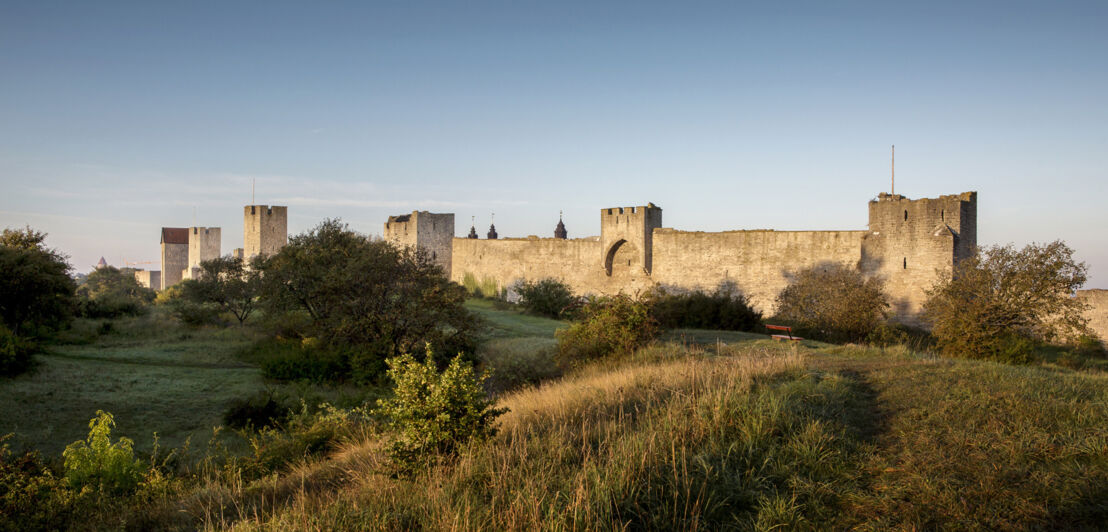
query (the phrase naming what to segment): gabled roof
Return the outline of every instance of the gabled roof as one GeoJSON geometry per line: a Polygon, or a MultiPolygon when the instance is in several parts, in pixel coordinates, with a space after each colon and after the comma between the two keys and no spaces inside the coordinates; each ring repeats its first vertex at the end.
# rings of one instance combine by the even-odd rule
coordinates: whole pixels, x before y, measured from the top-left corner
{"type": "Polygon", "coordinates": [[[163,227],[161,234],[161,244],[188,244],[189,241],[187,228],[169,228],[163,227]]]}

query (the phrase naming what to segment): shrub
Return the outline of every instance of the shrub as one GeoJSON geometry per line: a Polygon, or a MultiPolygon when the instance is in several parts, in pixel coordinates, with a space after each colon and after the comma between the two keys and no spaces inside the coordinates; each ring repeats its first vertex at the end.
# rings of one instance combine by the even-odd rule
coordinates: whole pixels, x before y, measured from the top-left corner
{"type": "Polygon", "coordinates": [[[634,299],[624,294],[596,297],[586,302],[580,310],[580,320],[574,323],[567,329],[560,330],[555,333],[558,340],[558,356],[561,361],[570,365],[611,355],[626,355],[652,341],[658,334],[657,324],[651,314],[649,306],[645,301],[634,299]]]}
{"type": "Polygon", "coordinates": [[[228,407],[223,416],[224,424],[235,429],[259,429],[279,425],[289,417],[289,407],[279,402],[272,392],[236,400],[228,407]]]}
{"type": "Polygon", "coordinates": [[[507,410],[495,408],[482,387],[485,376],[476,376],[472,366],[459,355],[440,373],[434,363],[432,354],[428,352],[423,363],[406,354],[388,360],[388,375],[395,384],[392,398],[378,401],[378,412],[388,418],[389,427],[394,431],[388,450],[389,456],[403,469],[414,468],[431,454],[451,455],[462,445],[470,440],[487,438],[495,433],[494,420],[507,410]]]}
{"type": "Polygon", "coordinates": [[[19,456],[13,456],[6,443],[0,443],[0,517],[0,531],[49,530],[60,530],[68,528],[67,523],[72,511],[69,504],[70,498],[62,479],[56,477],[37,452],[29,452],[19,456]]]}
{"type": "Polygon", "coordinates": [[[775,319],[789,323],[796,327],[798,334],[834,342],[857,342],[865,340],[884,320],[888,302],[882,290],[882,282],[876,278],[867,278],[855,269],[836,264],[829,264],[803,269],[796,273],[788,286],[778,295],[775,319]]]}
{"type": "Polygon", "coordinates": [[[201,301],[187,295],[196,290],[190,286],[195,285],[197,281],[189,279],[177,284],[159,293],[155,301],[158,305],[164,305],[175,318],[185,325],[196,327],[220,324],[221,307],[214,303],[201,301]]]}
{"type": "Polygon", "coordinates": [[[1059,240],[1045,245],[1031,244],[1018,251],[1011,246],[986,248],[958,263],[950,274],[930,289],[924,307],[924,317],[932,326],[932,332],[940,349],[947,355],[1015,362],[1029,361],[1036,344],[1087,333],[1087,319],[1082,315],[1086,305],[1070,296],[1085,282],[1087,269],[1084,263],[1076,262],[1072,256],[1073,251],[1059,240]]]}
{"type": "Polygon", "coordinates": [[[700,290],[681,292],[671,292],[659,286],[647,294],[651,308],[651,314],[662,328],[693,328],[723,330],[752,331],[760,324],[762,315],[750,306],[748,300],[733,283],[723,282],[710,294],[700,290]]]}
{"type": "Polygon", "coordinates": [[[462,283],[468,294],[480,298],[499,300],[503,299],[505,295],[498,287],[496,280],[490,277],[486,277],[479,281],[473,274],[468,272],[464,274],[462,283]]]}
{"type": "Polygon", "coordinates": [[[132,439],[121,437],[115,444],[110,441],[110,433],[115,424],[111,414],[103,411],[97,411],[97,416],[89,422],[90,431],[86,440],[72,443],[63,452],[66,473],[65,477],[70,486],[79,490],[88,487],[102,494],[115,495],[131,493],[137,488],[143,477],[142,463],[134,458],[132,439]]]}
{"type": "Polygon", "coordinates": [[[307,381],[315,383],[338,382],[345,380],[351,375],[350,355],[347,349],[340,346],[320,345],[307,339],[301,340],[269,340],[261,342],[251,349],[251,353],[246,356],[257,361],[264,377],[281,381],[307,381]]]}
{"type": "Polygon", "coordinates": [[[557,344],[553,339],[542,337],[522,337],[497,339],[486,342],[479,352],[479,356],[488,376],[485,387],[493,393],[501,393],[527,385],[531,385],[560,376],[563,373],[556,360],[557,344]]]}
{"type": "Polygon", "coordinates": [[[243,433],[250,445],[253,455],[245,465],[244,472],[248,477],[256,478],[273,472],[311,456],[318,456],[333,448],[335,444],[353,435],[370,421],[366,408],[342,409],[326,403],[320,404],[318,410],[311,410],[302,401],[300,411],[294,414],[281,426],[264,427],[256,431],[247,431],[243,433]]]}
{"type": "Polygon", "coordinates": [[[1085,334],[1080,336],[1074,341],[1073,350],[1076,355],[1090,358],[1108,358],[1108,350],[1102,342],[1096,336],[1085,334]]]}
{"type": "Polygon", "coordinates": [[[122,270],[108,266],[99,268],[89,274],[85,283],[77,290],[80,314],[85,317],[94,318],[113,318],[128,315],[139,315],[155,298],[155,292],[140,285],[134,277],[133,270],[127,269],[122,270]]]}
{"type": "Polygon", "coordinates": [[[13,376],[27,371],[33,364],[32,356],[39,348],[34,341],[17,336],[4,325],[0,323],[0,376],[13,376]]]}
{"type": "Polygon", "coordinates": [[[563,311],[573,306],[577,300],[568,284],[559,280],[551,278],[547,278],[532,282],[524,280],[517,283],[514,289],[520,296],[520,304],[529,311],[538,315],[557,319],[563,315],[563,311]]]}

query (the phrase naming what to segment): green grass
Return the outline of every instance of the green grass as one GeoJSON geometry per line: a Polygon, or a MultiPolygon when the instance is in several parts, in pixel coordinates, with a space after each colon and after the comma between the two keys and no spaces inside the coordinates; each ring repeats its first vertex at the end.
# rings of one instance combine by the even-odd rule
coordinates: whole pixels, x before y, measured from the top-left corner
{"type": "MultiPolygon", "coordinates": [[[[234,353],[251,341],[236,329],[188,331],[154,315],[116,321],[114,331],[97,337],[82,345],[56,345],[37,357],[38,367],[29,374],[0,382],[0,434],[14,433],[10,443],[14,448],[36,448],[48,455],[58,455],[66,445],[87,435],[89,421],[99,409],[115,415],[118,433],[134,439],[138,451],[148,451],[152,444],[152,434],[157,431],[162,445],[179,446],[189,437],[198,443],[206,442],[214,426],[221,424],[223,412],[232,400],[264,390],[265,386],[257,370],[238,361],[234,353]]],[[[99,324],[78,322],[70,333],[79,335],[99,324]]]]}
{"type": "Polygon", "coordinates": [[[488,326],[487,335],[492,338],[509,338],[534,337],[553,338],[556,330],[568,327],[567,322],[525,314],[513,309],[502,310],[496,308],[496,303],[490,300],[473,298],[466,301],[465,306],[485,321],[488,326]]]}

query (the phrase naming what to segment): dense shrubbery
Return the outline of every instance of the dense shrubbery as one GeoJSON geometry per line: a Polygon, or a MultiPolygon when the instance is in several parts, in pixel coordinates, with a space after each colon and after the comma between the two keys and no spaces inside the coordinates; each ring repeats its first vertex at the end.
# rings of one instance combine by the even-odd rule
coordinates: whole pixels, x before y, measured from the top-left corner
{"type": "Polygon", "coordinates": [[[792,324],[799,335],[834,342],[862,342],[883,323],[889,305],[878,278],[867,278],[855,269],[836,264],[827,264],[804,269],[797,272],[789,284],[777,297],[777,309],[774,320],[792,324]]]}
{"type": "Polygon", "coordinates": [[[191,287],[198,281],[191,280],[185,280],[158,293],[155,302],[159,305],[164,305],[174,317],[184,324],[193,327],[200,327],[208,325],[217,325],[222,323],[220,316],[221,310],[219,306],[214,303],[196,300],[196,298],[186,296],[186,293],[194,293],[199,290],[191,287]]]}
{"type": "Polygon", "coordinates": [[[646,295],[651,309],[651,314],[662,328],[690,328],[747,331],[755,330],[761,321],[761,313],[754,310],[746,298],[733,283],[724,282],[720,284],[714,292],[708,293],[699,290],[689,291],[669,291],[662,287],[658,287],[646,295]]]}
{"type": "Polygon", "coordinates": [[[0,376],[10,376],[19,374],[30,368],[33,364],[32,355],[38,351],[38,344],[32,340],[15,335],[4,325],[0,323],[0,376]]]}
{"type": "Polygon", "coordinates": [[[290,408],[277,399],[272,392],[235,400],[226,410],[223,417],[223,421],[226,426],[236,429],[261,429],[267,427],[277,426],[289,418],[290,408]]]}
{"type": "MultiPolygon", "coordinates": [[[[232,314],[241,326],[256,308],[261,285],[261,270],[265,260],[257,256],[249,269],[242,259],[237,257],[221,257],[201,262],[198,279],[180,283],[181,295],[184,301],[204,309],[213,308],[232,314]]],[[[198,317],[203,315],[192,309],[191,314],[198,317]]]]}
{"type": "Polygon", "coordinates": [[[645,301],[634,299],[624,294],[612,296],[602,296],[589,299],[578,312],[579,320],[566,329],[557,331],[559,360],[570,365],[611,355],[626,355],[652,341],[659,332],[658,326],[651,314],[649,306],[645,301]]]}
{"type": "Polygon", "coordinates": [[[81,316],[92,318],[110,318],[140,314],[155,298],[155,292],[140,285],[134,277],[133,271],[128,269],[122,270],[106,265],[93,271],[88,276],[86,282],[77,289],[79,312],[81,316]]]}
{"type": "Polygon", "coordinates": [[[402,353],[419,351],[429,342],[437,353],[473,353],[476,347],[477,319],[464,308],[465,289],[448,280],[426,252],[419,249],[399,248],[385,241],[375,241],[352,231],[338,221],[325,221],[310,232],[292,237],[287,245],[263,263],[261,302],[270,316],[291,312],[308,316],[295,336],[311,339],[344,354],[352,376],[365,381],[381,374],[385,359],[402,353]]]}
{"type": "Polygon", "coordinates": [[[529,311],[538,315],[557,319],[563,316],[564,311],[571,308],[577,303],[577,299],[567,283],[551,278],[547,278],[536,281],[528,281],[524,280],[517,283],[514,288],[520,297],[520,304],[529,311]]]}
{"type": "Polygon", "coordinates": [[[388,360],[388,374],[395,384],[393,397],[378,401],[379,413],[387,417],[394,434],[388,449],[389,456],[403,469],[410,469],[432,457],[452,454],[468,440],[487,438],[495,433],[494,420],[507,410],[494,408],[482,385],[485,377],[476,375],[471,364],[459,356],[453,358],[443,372],[438,372],[431,353],[427,353],[423,363],[406,354],[388,360]]]}
{"type": "Polygon", "coordinates": [[[43,460],[39,452],[28,452],[14,457],[5,442],[0,437],[0,517],[0,532],[21,532],[29,530],[63,530],[72,514],[70,503],[72,496],[67,492],[64,480],[56,476],[43,460]]]}
{"type": "Polygon", "coordinates": [[[253,456],[242,464],[244,474],[249,478],[256,478],[273,472],[309,457],[318,456],[333,449],[335,445],[359,433],[360,429],[369,423],[369,414],[365,408],[343,409],[324,403],[313,409],[302,403],[300,411],[292,414],[281,425],[267,426],[255,431],[247,431],[245,435],[253,452],[253,456]]]}
{"type": "Polygon", "coordinates": [[[1034,352],[1041,344],[1079,335],[1087,331],[1083,304],[1071,296],[1086,280],[1086,265],[1072,259],[1073,251],[1059,240],[1045,245],[1031,244],[1018,251],[1011,246],[985,248],[973,257],[962,260],[947,277],[930,289],[924,310],[939,348],[947,355],[1021,363],[1034,361],[1034,352]]]}

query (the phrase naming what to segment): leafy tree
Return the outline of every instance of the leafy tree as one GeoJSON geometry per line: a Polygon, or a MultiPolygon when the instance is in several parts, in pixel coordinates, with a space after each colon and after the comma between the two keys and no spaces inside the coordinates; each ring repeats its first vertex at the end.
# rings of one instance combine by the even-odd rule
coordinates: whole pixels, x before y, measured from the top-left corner
{"type": "Polygon", "coordinates": [[[476,318],[463,307],[466,291],[460,285],[450,282],[426,252],[418,249],[399,248],[385,241],[375,241],[354,232],[337,220],[327,220],[309,232],[292,237],[287,245],[263,263],[262,300],[270,314],[282,311],[302,312],[308,315],[310,324],[303,336],[317,338],[324,343],[352,347],[355,354],[351,363],[362,376],[368,378],[384,369],[384,359],[404,353],[417,352],[428,342],[440,353],[472,353],[475,347],[476,318]]]}
{"type": "Polygon", "coordinates": [[[796,273],[789,285],[778,294],[775,319],[787,322],[796,327],[801,334],[818,337],[830,341],[862,341],[883,323],[889,305],[880,280],[876,278],[867,278],[856,269],[836,264],[826,264],[803,269],[796,273]]]}
{"type": "Polygon", "coordinates": [[[130,269],[121,270],[109,265],[92,271],[88,276],[85,283],[78,288],[77,292],[83,314],[89,317],[116,317],[124,315],[136,315],[142,312],[143,308],[154,301],[156,295],[153,290],[143,287],[134,277],[134,271],[130,269]]]}
{"type": "Polygon", "coordinates": [[[182,289],[184,297],[196,303],[211,303],[218,305],[221,309],[234,315],[241,326],[256,308],[261,285],[260,269],[264,259],[256,256],[254,266],[246,269],[242,258],[226,256],[201,262],[199,277],[195,282],[184,284],[182,289]]]}
{"type": "Polygon", "coordinates": [[[5,229],[0,235],[0,292],[0,319],[14,335],[31,336],[65,325],[73,316],[75,284],[69,275],[70,268],[66,261],[67,257],[59,252],[45,247],[44,240],[46,235],[28,227],[22,230],[5,229]]]}
{"type": "Polygon", "coordinates": [[[1046,244],[1031,244],[1018,251],[1012,245],[984,248],[973,257],[960,261],[952,272],[929,290],[924,315],[941,350],[948,355],[1014,361],[1028,361],[1035,342],[1048,342],[1076,336],[1088,332],[1083,303],[1071,296],[1086,280],[1087,266],[1073,259],[1073,250],[1059,240],[1046,244]]]}
{"type": "Polygon", "coordinates": [[[567,283],[551,278],[546,278],[536,281],[522,281],[517,284],[515,289],[521,298],[520,304],[533,313],[552,318],[558,318],[562,316],[564,310],[573,306],[578,301],[567,283]]]}
{"type": "Polygon", "coordinates": [[[429,453],[452,454],[468,440],[487,438],[495,433],[494,420],[508,410],[494,408],[482,385],[487,376],[476,376],[471,364],[456,356],[441,373],[434,364],[432,355],[429,351],[424,362],[418,362],[411,355],[405,354],[388,360],[388,375],[395,384],[393,397],[378,401],[379,412],[388,418],[390,427],[395,433],[387,452],[402,467],[411,468],[427,458],[429,453]]]}
{"type": "Polygon", "coordinates": [[[579,312],[580,319],[567,329],[557,331],[558,357],[570,365],[611,355],[626,355],[652,341],[659,332],[657,324],[652,316],[647,302],[634,299],[622,293],[614,296],[593,297],[585,303],[579,312]]]}

